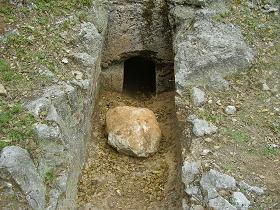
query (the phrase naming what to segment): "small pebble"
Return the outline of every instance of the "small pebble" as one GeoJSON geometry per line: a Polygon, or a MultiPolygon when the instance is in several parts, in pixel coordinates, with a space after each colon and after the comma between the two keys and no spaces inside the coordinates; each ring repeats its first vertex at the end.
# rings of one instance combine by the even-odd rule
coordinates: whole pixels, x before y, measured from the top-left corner
{"type": "Polygon", "coordinates": [[[218,150],[219,148],[220,150],[220,146],[214,146],[214,149],[218,150]]]}
{"type": "Polygon", "coordinates": [[[229,105],[231,106],[227,106],[225,110],[226,114],[230,115],[234,115],[236,112],[236,108],[237,107],[233,106],[229,105]]]}
{"type": "Polygon", "coordinates": [[[209,153],[212,151],[208,149],[204,149],[201,154],[201,156],[205,156],[209,154],[209,153]]]}
{"type": "Polygon", "coordinates": [[[7,92],[3,85],[1,83],[0,85],[0,96],[5,96],[6,97],[7,96],[7,92]]]}
{"type": "Polygon", "coordinates": [[[262,86],[262,90],[265,91],[269,91],[271,89],[269,87],[265,82],[262,86]]]}
{"type": "Polygon", "coordinates": [[[211,138],[205,138],[205,141],[209,143],[213,141],[211,138]]]}
{"type": "Polygon", "coordinates": [[[63,58],[62,61],[62,63],[66,64],[70,63],[69,62],[67,58],[63,58]]]}

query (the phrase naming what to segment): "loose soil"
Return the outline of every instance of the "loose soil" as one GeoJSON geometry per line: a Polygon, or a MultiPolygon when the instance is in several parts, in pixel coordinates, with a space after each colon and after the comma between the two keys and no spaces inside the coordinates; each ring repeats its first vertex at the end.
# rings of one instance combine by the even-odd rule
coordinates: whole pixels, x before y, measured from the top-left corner
{"type": "Polygon", "coordinates": [[[135,210],[140,209],[180,209],[181,201],[181,196],[180,177],[178,171],[180,162],[179,159],[180,152],[176,136],[176,117],[174,99],[174,93],[170,92],[161,94],[155,97],[148,98],[144,96],[130,96],[113,92],[103,92],[100,97],[97,114],[94,118],[94,124],[92,141],[88,148],[88,159],[82,174],[79,187],[79,191],[78,202],[81,209],[131,209],[135,210]],[[160,124],[163,135],[161,144],[158,153],[148,158],[136,158],[127,156],[119,153],[107,144],[107,138],[105,130],[105,116],[108,109],[123,105],[149,108],[154,111],[160,124]]]}

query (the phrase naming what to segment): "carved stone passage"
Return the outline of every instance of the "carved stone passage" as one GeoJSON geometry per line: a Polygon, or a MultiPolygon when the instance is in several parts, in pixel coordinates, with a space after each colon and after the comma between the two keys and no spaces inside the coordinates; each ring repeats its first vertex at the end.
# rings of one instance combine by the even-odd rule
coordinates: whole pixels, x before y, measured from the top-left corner
{"type": "MultiPolygon", "coordinates": [[[[165,1],[161,0],[155,2],[151,0],[147,1],[111,1],[110,9],[108,30],[105,42],[102,61],[103,65],[103,73],[104,87],[111,90],[122,91],[127,88],[128,83],[144,84],[134,91],[139,91],[158,93],[166,91],[173,90],[174,86],[174,73],[173,62],[174,56],[172,46],[172,37],[171,30],[168,19],[168,7],[165,1]],[[149,62],[141,67],[143,74],[138,75],[135,69],[126,69],[126,65],[135,57],[139,57],[151,61],[155,65],[154,70],[150,70],[149,62]],[[136,81],[131,76],[132,81],[128,81],[127,74],[130,75],[134,74],[140,80],[136,81]],[[149,85],[145,85],[145,81],[140,77],[143,76],[149,85]],[[148,91],[147,86],[150,86],[148,91]]],[[[138,68],[141,62],[140,60],[138,66],[135,62],[135,68],[138,68]]]]}

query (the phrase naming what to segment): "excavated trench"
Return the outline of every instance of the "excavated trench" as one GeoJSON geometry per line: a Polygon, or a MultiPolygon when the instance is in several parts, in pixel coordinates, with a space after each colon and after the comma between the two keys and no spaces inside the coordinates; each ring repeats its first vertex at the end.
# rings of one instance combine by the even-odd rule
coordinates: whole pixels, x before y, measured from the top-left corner
{"type": "MultiPolygon", "coordinates": [[[[93,123],[94,124],[92,141],[88,147],[88,158],[80,181],[78,203],[81,208],[112,209],[180,209],[181,201],[181,189],[179,169],[180,167],[180,156],[181,152],[177,136],[177,126],[174,97],[174,80],[169,81],[167,86],[160,86],[155,82],[158,81],[156,69],[157,64],[152,60],[146,57],[138,56],[124,60],[123,78],[123,92],[118,92],[104,87],[101,91],[97,110],[94,116],[93,123]],[[105,131],[105,116],[109,108],[124,105],[139,107],[145,107],[151,109],[156,115],[162,131],[163,135],[159,150],[156,154],[148,158],[136,158],[127,156],[119,153],[107,144],[107,135],[105,131]],[[164,88],[165,92],[156,93],[164,88]]],[[[168,68],[163,68],[167,71],[167,75],[174,74],[172,66],[170,64],[168,68]]]]}
{"type": "MultiPolygon", "coordinates": [[[[157,90],[156,77],[156,63],[146,57],[137,56],[128,59],[124,61],[123,82],[123,92],[102,89],[100,95],[96,113],[93,118],[93,135],[92,140],[89,146],[87,162],[85,166],[80,180],[79,189],[78,202],[81,209],[87,208],[88,209],[180,209],[181,203],[181,189],[179,169],[180,165],[180,148],[177,136],[177,126],[174,97],[174,88],[170,88],[170,84],[166,87],[166,91],[156,94],[157,90]],[[148,158],[140,158],[130,157],[119,153],[107,144],[107,135],[105,131],[105,116],[108,110],[121,105],[150,108],[156,115],[163,135],[159,150],[156,154],[148,158]]],[[[173,72],[173,68],[171,66],[168,73],[173,72]]]]}
{"type": "Polygon", "coordinates": [[[80,207],[85,207],[95,209],[180,209],[181,201],[181,191],[179,174],[178,169],[180,167],[178,154],[180,154],[179,146],[177,141],[175,108],[174,99],[174,92],[166,92],[156,96],[148,97],[144,95],[135,95],[120,93],[109,91],[101,91],[100,98],[98,105],[98,110],[94,118],[93,140],[89,146],[87,162],[83,171],[79,186],[79,193],[78,202],[80,207]],[[119,153],[107,144],[107,136],[105,130],[105,115],[108,110],[119,105],[126,105],[140,107],[146,107],[154,111],[158,119],[163,135],[159,150],[156,154],[148,158],[136,158],[127,156],[119,153]]]}
{"type": "Polygon", "coordinates": [[[182,187],[180,173],[180,167],[181,151],[178,133],[175,103],[175,92],[173,58],[171,31],[168,22],[164,4],[158,8],[154,5],[147,5],[146,1],[142,3],[124,4],[115,1],[111,6],[105,45],[103,51],[101,79],[101,88],[93,120],[92,138],[88,146],[87,159],[80,180],[78,192],[78,204],[81,209],[175,209],[181,209],[182,193],[182,187]],[[107,144],[107,135],[105,129],[105,115],[109,109],[123,105],[149,108],[154,112],[162,130],[162,138],[158,152],[149,158],[135,158],[120,153],[107,144]],[[128,24],[132,27],[127,28],[128,24]]]}

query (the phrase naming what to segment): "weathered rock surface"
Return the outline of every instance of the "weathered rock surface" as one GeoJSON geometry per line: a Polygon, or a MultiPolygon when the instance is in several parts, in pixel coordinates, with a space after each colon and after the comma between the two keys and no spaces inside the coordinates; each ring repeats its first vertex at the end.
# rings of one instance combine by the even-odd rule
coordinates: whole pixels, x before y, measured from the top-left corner
{"type": "MultiPolygon", "coordinates": [[[[51,86],[47,86],[38,91],[39,95],[31,101],[25,102],[25,108],[35,116],[39,123],[35,128],[35,131],[38,135],[38,145],[40,153],[36,160],[38,164],[38,172],[43,178],[48,171],[53,171],[55,177],[61,177],[63,172],[63,180],[61,185],[59,180],[54,179],[51,186],[49,186],[46,195],[47,204],[46,205],[48,210],[61,209],[71,209],[75,208],[78,182],[81,171],[81,165],[84,163],[86,150],[85,149],[86,141],[90,138],[91,132],[93,107],[95,106],[96,98],[99,88],[98,82],[100,71],[101,54],[103,43],[103,39],[107,23],[107,15],[108,11],[103,2],[94,2],[88,12],[90,15],[90,22],[84,22],[73,27],[73,31],[68,31],[72,41],[76,43],[74,47],[68,52],[83,52],[77,53],[75,59],[79,62],[74,63],[70,59],[67,65],[69,72],[64,72],[70,75],[75,71],[75,78],[73,82],[67,82],[59,81],[59,75],[51,86]],[[74,84],[75,86],[69,85],[74,84]]],[[[70,58],[70,54],[66,56],[70,58]]]]}
{"type": "Polygon", "coordinates": [[[218,128],[214,125],[213,124],[208,122],[204,120],[199,119],[195,116],[190,116],[187,120],[193,124],[193,132],[197,137],[201,137],[201,136],[213,134],[217,132],[218,128]]]}
{"type": "Polygon", "coordinates": [[[204,189],[208,191],[211,188],[215,188],[216,190],[229,189],[235,189],[236,187],[236,182],[234,178],[225,174],[223,174],[215,170],[211,169],[208,173],[204,174],[201,179],[200,184],[202,187],[204,189]]]}
{"type": "Polygon", "coordinates": [[[40,66],[38,70],[38,73],[41,75],[46,77],[50,79],[54,79],[55,78],[55,74],[46,67],[44,66],[40,66]]]}
{"type": "Polygon", "coordinates": [[[227,200],[220,196],[219,196],[215,198],[214,198],[209,201],[209,207],[215,210],[237,210],[237,208],[230,204],[227,200]]]}
{"type": "Polygon", "coordinates": [[[0,166],[1,170],[6,170],[11,176],[15,182],[19,185],[26,197],[26,199],[32,208],[37,209],[44,209],[46,203],[45,196],[46,190],[42,179],[37,172],[36,168],[29,154],[26,150],[16,146],[10,146],[4,148],[1,153],[0,162],[0,166]]]}
{"type": "Polygon", "coordinates": [[[186,161],[183,163],[182,172],[182,181],[187,185],[194,181],[195,176],[199,174],[200,172],[201,163],[199,162],[194,162],[186,161]]]}
{"type": "Polygon", "coordinates": [[[221,90],[229,88],[229,82],[223,78],[220,74],[215,72],[214,74],[210,76],[210,80],[209,85],[210,87],[217,90],[221,90]]]}
{"type": "Polygon", "coordinates": [[[130,155],[140,157],[147,157],[154,153],[158,150],[159,143],[161,139],[161,131],[158,123],[154,114],[151,110],[144,108],[139,108],[126,106],[122,106],[109,110],[106,116],[106,126],[108,134],[108,143],[115,148],[120,152],[130,155]]]}
{"type": "Polygon", "coordinates": [[[242,210],[247,210],[249,208],[250,204],[250,202],[243,193],[239,192],[234,192],[232,196],[233,196],[232,201],[232,203],[236,206],[234,207],[238,207],[236,208],[242,210]]]}
{"type": "Polygon", "coordinates": [[[35,127],[35,131],[37,134],[39,139],[52,140],[58,138],[60,134],[60,131],[58,126],[52,127],[53,126],[49,126],[45,124],[38,123],[35,127]]]}
{"type": "Polygon", "coordinates": [[[238,186],[242,189],[243,189],[252,193],[254,193],[259,196],[263,195],[264,194],[264,190],[261,188],[254,186],[249,185],[249,184],[244,181],[242,181],[238,183],[238,186]]]}
{"type": "Polygon", "coordinates": [[[193,88],[192,89],[192,96],[193,102],[195,106],[200,106],[204,104],[205,102],[205,92],[200,89],[196,87],[195,87],[193,88]]]}
{"type": "Polygon", "coordinates": [[[154,1],[147,0],[139,1],[124,1],[115,0],[111,1],[108,25],[108,30],[104,48],[103,62],[108,64],[133,55],[138,55],[142,53],[151,53],[158,59],[169,60],[173,60],[173,55],[171,35],[171,31],[168,19],[168,6],[166,2],[162,0],[154,1]]]}
{"type": "MultiPolygon", "coordinates": [[[[216,15],[225,11],[222,1],[214,2],[218,4],[209,8],[194,10],[185,5],[188,1],[179,1],[174,0],[173,2],[177,2],[180,4],[172,6],[170,15],[171,23],[174,27],[175,39],[173,43],[175,51],[175,78],[177,88],[183,89],[188,86],[193,85],[200,85],[205,84],[205,80],[209,80],[212,74],[218,73],[224,75],[243,69],[249,66],[253,58],[253,53],[252,51],[245,42],[243,37],[239,28],[229,23],[221,23],[211,19],[216,15]]],[[[192,4],[192,1],[188,2],[192,4]]]]}
{"type": "Polygon", "coordinates": [[[76,61],[83,65],[85,67],[90,67],[95,65],[96,59],[91,56],[87,53],[83,52],[85,53],[76,53],[73,55],[76,61]]]}

